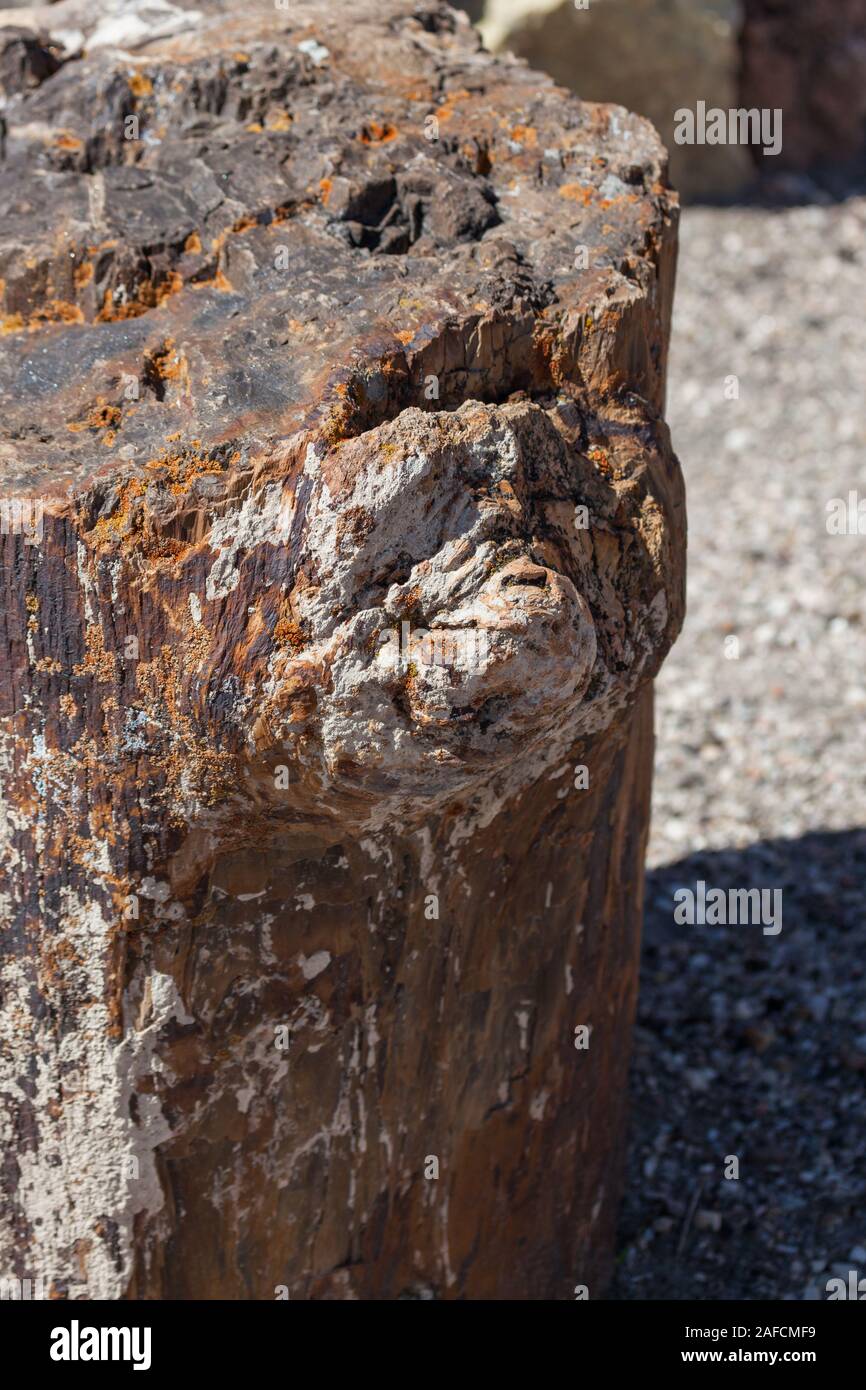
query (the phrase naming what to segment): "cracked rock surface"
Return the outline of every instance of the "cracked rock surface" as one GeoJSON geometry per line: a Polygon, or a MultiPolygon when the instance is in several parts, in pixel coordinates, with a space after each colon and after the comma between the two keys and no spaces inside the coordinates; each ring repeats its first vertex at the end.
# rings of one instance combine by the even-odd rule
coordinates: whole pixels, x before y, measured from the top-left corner
{"type": "Polygon", "coordinates": [[[0,1237],[3,1264],[69,1297],[397,1297],[572,1296],[576,1281],[601,1289],[608,1274],[622,1146],[622,1097],[633,1011],[652,744],[651,681],[683,621],[683,488],[662,415],[677,211],[653,128],[621,109],[581,104],[520,64],[486,56],[465,18],[443,5],[335,4],[86,7],[62,3],[0,14],[5,213],[0,218],[4,506],[39,522],[4,528],[2,681],[7,939],[0,1081],[9,1134],[0,1237]],[[589,1050],[575,1050],[577,1025],[590,1026],[589,1050]]]}

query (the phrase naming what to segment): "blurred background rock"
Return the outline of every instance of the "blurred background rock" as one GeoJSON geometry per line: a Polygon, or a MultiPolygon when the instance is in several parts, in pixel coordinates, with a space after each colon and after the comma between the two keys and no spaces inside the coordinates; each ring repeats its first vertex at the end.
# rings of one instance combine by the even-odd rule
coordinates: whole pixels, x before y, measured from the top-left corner
{"type": "Polygon", "coordinates": [[[743,0],[744,18],[741,36],[740,106],[780,108],[784,111],[784,146],[780,161],[780,168],[809,173],[841,193],[847,179],[862,176],[866,146],[866,0],[743,0]]]}

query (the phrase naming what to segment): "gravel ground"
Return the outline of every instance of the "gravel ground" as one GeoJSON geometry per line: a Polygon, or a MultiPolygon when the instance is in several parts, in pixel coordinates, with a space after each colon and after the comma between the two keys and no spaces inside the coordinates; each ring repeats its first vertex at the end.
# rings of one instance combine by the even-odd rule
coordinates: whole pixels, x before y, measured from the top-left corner
{"type": "Polygon", "coordinates": [[[668,416],[688,485],[689,609],[686,627],[658,682],[657,761],[641,995],[632,1080],[632,1139],[627,1196],[622,1210],[615,1298],[825,1298],[827,1278],[866,1266],[866,815],[863,737],[866,706],[866,500],[862,535],[829,535],[827,503],[857,490],[866,497],[866,198],[796,207],[689,208],[683,214],[668,416]],[[674,891],[702,879],[710,888],[782,888],[782,931],[770,936],[759,925],[687,926],[673,921],[674,891]]]}

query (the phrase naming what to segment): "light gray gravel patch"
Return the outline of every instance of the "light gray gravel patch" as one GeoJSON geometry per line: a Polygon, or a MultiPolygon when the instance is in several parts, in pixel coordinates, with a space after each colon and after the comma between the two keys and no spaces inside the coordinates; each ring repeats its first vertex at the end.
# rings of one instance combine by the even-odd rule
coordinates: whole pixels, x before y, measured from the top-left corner
{"type": "Polygon", "coordinates": [[[747,845],[756,840],[866,824],[864,724],[866,717],[866,536],[829,536],[826,503],[856,490],[866,500],[866,198],[844,205],[783,210],[685,210],[682,221],[682,243],[671,358],[668,418],[687,481],[689,526],[688,614],[686,627],[658,680],[658,756],[650,862],[657,865],[696,849],[747,845]],[[739,378],[739,400],[724,399],[727,377],[739,378]],[[739,659],[726,655],[726,637],[739,641],[739,659]]]}

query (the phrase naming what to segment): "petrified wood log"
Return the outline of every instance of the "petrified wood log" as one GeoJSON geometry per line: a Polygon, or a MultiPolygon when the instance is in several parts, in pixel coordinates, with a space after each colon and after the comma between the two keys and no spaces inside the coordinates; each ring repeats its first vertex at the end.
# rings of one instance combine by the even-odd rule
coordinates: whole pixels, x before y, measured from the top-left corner
{"type": "Polygon", "coordinates": [[[651,681],[683,619],[684,517],[681,479],[661,413],[675,253],[675,207],[653,128],[621,109],[584,105],[516,62],[491,60],[455,11],[388,0],[113,10],[64,3],[17,15],[4,120],[7,209],[0,225],[4,328],[2,716],[5,796],[2,1081],[6,1139],[0,1274],[41,1280],[56,1297],[572,1297],[575,1284],[600,1294],[610,1267],[637,959],[652,747],[651,681]]]}

